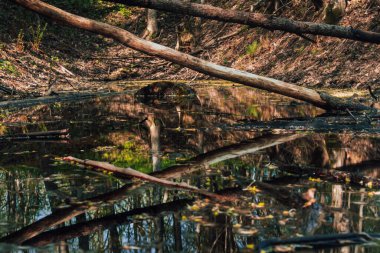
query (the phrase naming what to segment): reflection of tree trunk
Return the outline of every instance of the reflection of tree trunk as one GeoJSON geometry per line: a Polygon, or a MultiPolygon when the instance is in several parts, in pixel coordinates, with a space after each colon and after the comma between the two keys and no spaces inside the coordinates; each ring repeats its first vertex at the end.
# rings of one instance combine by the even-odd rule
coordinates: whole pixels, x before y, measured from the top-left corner
{"type": "Polygon", "coordinates": [[[158,30],[157,17],[157,11],[152,9],[148,9],[147,12],[147,25],[142,37],[149,40],[154,38],[157,34],[158,30]]]}
{"type": "MultiPolygon", "coordinates": [[[[342,233],[346,233],[350,232],[350,221],[348,217],[344,213],[335,211],[337,212],[334,212],[334,217],[333,226],[336,230],[337,232],[342,233]]],[[[343,189],[342,185],[337,185],[335,183],[332,187],[332,207],[337,208],[342,208],[343,206],[343,189]]]]}
{"type": "Polygon", "coordinates": [[[121,244],[119,236],[119,233],[116,226],[114,226],[109,229],[110,236],[109,240],[110,252],[112,252],[116,253],[121,252],[121,244]]]}
{"type": "Polygon", "coordinates": [[[163,249],[164,241],[164,222],[163,217],[159,216],[154,218],[155,229],[154,236],[156,247],[158,253],[163,253],[164,247],[163,249]]]}
{"type": "Polygon", "coordinates": [[[331,167],[330,162],[330,158],[326,147],[326,143],[324,139],[322,137],[321,139],[316,141],[317,146],[314,150],[312,154],[311,163],[313,166],[321,168],[329,168],[331,167]]]}
{"type": "Polygon", "coordinates": [[[198,152],[201,154],[205,152],[204,147],[204,131],[202,130],[198,130],[197,133],[197,144],[198,152]]]}
{"type": "Polygon", "coordinates": [[[209,237],[210,241],[205,245],[213,245],[209,252],[216,252],[214,253],[223,252],[235,252],[236,250],[236,244],[234,238],[233,232],[232,231],[231,218],[226,215],[217,215],[215,223],[218,224],[224,224],[224,226],[219,229],[214,229],[212,234],[211,232],[209,237]]]}
{"type": "MultiPolygon", "coordinates": [[[[89,237],[90,236],[87,235],[79,237],[79,248],[84,251],[86,252],[89,251],[90,247],[90,242],[89,237]]],[[[78,215],[76,219],[77,223],[87,222],[85,221],[87,221],[85,212],[82,214],[78,215]]]]}
{"type": "Polygon", "coordinates": [[[161,122],[153,116],[148,116],[147,124],[149,128],[150,133],[151,145],[152,160],[153,166],[153,171],[160,171],[161,155],[160,135],[161,131],[161,122]]]}
{"type": "Polygon", "coordinates": [[[178,252],[182,252],[183,249],[182,244],[182,239],[181,226],[180,217],[178,213],[174,213],[173,216],[173,231],[174,235],[175,251],[178,252]]]}

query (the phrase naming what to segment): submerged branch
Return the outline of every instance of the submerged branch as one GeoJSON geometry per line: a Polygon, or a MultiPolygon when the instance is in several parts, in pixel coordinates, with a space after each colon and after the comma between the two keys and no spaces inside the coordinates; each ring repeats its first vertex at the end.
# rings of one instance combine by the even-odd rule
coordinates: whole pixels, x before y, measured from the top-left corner
{"type": "Polygon", "coordinates": [[[73,162],[87,167],[89,166],[96,169],[104,170],[108,172],[117,173],[136,178],[153,183],[168,187],[185,190],[205,196],[214,199],[222,201],[234,201],[238,199],[232,197],[224,196],[206,191],[207,190],[200,189],[183,182],[181,183],[177,183],[145,174],[145,173],[140,172],[131,168],[124,168],[118,167],[108,163],[90,160],[83,160],[73,157],[63,157],[63,161],[73,162]]]}

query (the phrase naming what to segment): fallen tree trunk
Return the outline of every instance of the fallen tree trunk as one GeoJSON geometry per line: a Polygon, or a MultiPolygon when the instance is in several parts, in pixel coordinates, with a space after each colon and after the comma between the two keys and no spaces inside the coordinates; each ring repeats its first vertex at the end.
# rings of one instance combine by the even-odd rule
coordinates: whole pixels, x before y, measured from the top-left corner
{"type": "Polygon", "coordinates": [[[226,201],[234,201],[238,199],[232,197],[219,195],[219,194],[212,193],[208,191],[195,187],[183,182],[182,183],[178,183],[155,177],[138,171],[131,168],[124,168],[118,167],[108,163],[90,160],[84,160],[69,156],[63,158],[64,161],[73,162],[82,165],[86,167],[90,166],[96,169],[105,170],[112,173],[119,173],[128,176],[168,187],[186,190],[195,193],[208,197],[219,200],[226,201]]]}
{"type": "Polygon", "coordinates": [[[366,133],[379,133],[380,129],[380,121],[379,117],[372,117],[357,115],[359,116],[322,116],[313,118],[277,119],[270,121],[249,121],[229,125],[225,124],[218,126],[222,129],[227,130],[237,130],[244,131],[259,130],[282,131],[287,131],[291,132],[298,131],[311,131],[321,133],[328,133],[332,132],[337,133],[345,133],[350,132],[359,133],[357,132],[366,133]]]}
{"type": "Polygon", "coordinates": [[[276,93],[310,103],[321,108],[336,110],[346,109],[355,110],[371,110],[369,107],[331,96],[327,94],[274,79],[265,77],[234,69],[218,65],[201,59],[152,42],[147,41],[138,37],[127,31],[117,27],[72,14],[38,0],[13,0],[18,4],[52,19],[68,25],[96,33],[108,37],[112,38],[131,48],[178,64],[208,75],[227,80],[276,93]]]}
{"type": "Polygon", "coordinates": [[[173,0],[106,0],[110,2],[120,3],[131,6],[135,6],[188,15],[221,21],[247,25],[253,27],[261,27],[270,30],[280,30],[300,35],[305,34],[321,35],[340,38],[373,43],[380,44],[380,33],[373,32],[335,25],[298,21],[288,19],[260,13],[252,13],[225,9],[204,4],[192,3],[187,1],[173,0]]]}
{"type": "Polygon", "coordinates": [[[89,92],[84,92],[74,93],[62,94],[55,96],[48,96],[26,99],[20,99],[16,100],[4,101],[0,102],[0,108],[18,108],[34,106],[42,104],[49,104],[61,102],[82,101],[88,99],[93,99],[98,97],[115,96],[122,94],[129,93],[133,93],[135,90],[128,90],[123,92],[95,92],[91,93],[89,92]]]}
{"type": "Polygon", "coordinates": [[[0,141],[5,140],[9,141],[12,140],[24,140],[53,139],[64,139],[69,137],[69,129],[61,129],[63,130],[58,130],[39,132],[35,132],[19,134],[10,135],[0,136],[0,141]]]}

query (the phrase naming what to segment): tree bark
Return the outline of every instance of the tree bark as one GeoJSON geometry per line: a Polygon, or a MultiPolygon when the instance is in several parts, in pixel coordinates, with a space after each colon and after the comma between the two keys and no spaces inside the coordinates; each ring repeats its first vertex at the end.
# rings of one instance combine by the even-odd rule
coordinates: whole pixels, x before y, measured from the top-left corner
{"type": "Polygon", "coordinates": [[[369,110],[369,107],[334,97],[327,94],[274,79],[265,77],[234,69],[218,65],[187,54],[182,53],[175,50],[140,38],[125,30],[111,25],[96,21],[72,14],[38,0],[13,0],[18,4],[52,19],[68,25],[96,33],[108,37],[112,38],[131,48],[145,53],[151,55],[159,57],[172,62],[205,74],[230,81],[265,90],[307,102],[321,108],[339,110],[343,109],[358,110],[369,110]]]}
{"type": "Polygon", "coordinates": [[[155,177],[138,171],[131,168],[124,168],[118,167],[108,163],[90,160],[83,160],[73,157],[68,156],[62,159],[69,162],[74,162],[84,166],[89,166],[98,169],[105,170],[112,173],[119,173],[128,176],[136,178],[153,183],[168,187],[186,190],[207,197],[223,201],[234,201],[237,199],[232,197],[224,196],[207,191],[190,185],[183,182],[182,183],[178,183],[155,177]]]}
{"type": "Polygon", "coordinates": [[[271,30],[280,30],[297,34],[308,34],[328,36],[347,39],[380,44],[380,33],[365,31],[348,27],[334,25],[322,24],[310,22],[296,21],[284,18],[258,13],[252,13],[233,10],[229,10],[204,4],[190,3],[185,3],[179,0],[106,0],[110,2],[121,3],[126,5],[144,7],[164,11],[178,13],[227,22],[236,23],[246,25],[253,27],[260,27],[271,30]]]}
{"type": "Polygon", "coordinates": [[[153,9],[148,9],[147,12],[147,25],[145,30],[142,36],[142,38],[149,40],[153,39],[157,34],[158,30],[157,17],[157,11],[153,9]]]}

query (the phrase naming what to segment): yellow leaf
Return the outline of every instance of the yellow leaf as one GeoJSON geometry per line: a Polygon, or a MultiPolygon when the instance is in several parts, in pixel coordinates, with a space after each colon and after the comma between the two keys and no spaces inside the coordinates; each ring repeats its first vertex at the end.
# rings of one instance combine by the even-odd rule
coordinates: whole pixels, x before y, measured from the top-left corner
{"type": "Polygon", "coordinates": [[[254,249],[254,244],[248,244],[247,243],[246,248],[250,249],[254,249]]]}
{"type": "Polygon", "coordinates": [[[184,215],[180,218],[184,221],[188,220],[187,216],[184,215]]]}
{"type": "Polygon", "coordinates": [[[197,205],[194,205],[189,208],[191,211],[199,211],[200,209],[201,208],[197,205]]]}
{"type": "Polygon", "coordinates": [[[243,190],[245,190],[250,192],[254,194],[258,193],[256,192],[260,192],[260,190],[255,186],[251,187],[253,186],[249,187],[248,187],[243,190]]]}
{"type": "Polygon", "coordinates": [[[367,183],[367,187],[371,189],[372,189],[373,185],[373,182],[371,181],[367,183]]]}
{"type": "Polygon", "coordinates": [[[258,203],[257,207],[265,207],[265,203],[263,202],[259,202],[261,203],[258,203]]]}
{"type": "Polygon", "coordinates": [[[321,181],[321,179],[319,178],[315,178],[309,177],[309,181],[316,182],[320,183],[321,181]]]}

